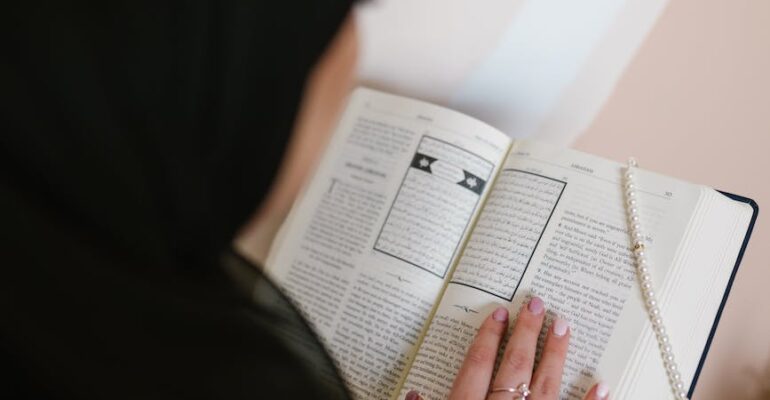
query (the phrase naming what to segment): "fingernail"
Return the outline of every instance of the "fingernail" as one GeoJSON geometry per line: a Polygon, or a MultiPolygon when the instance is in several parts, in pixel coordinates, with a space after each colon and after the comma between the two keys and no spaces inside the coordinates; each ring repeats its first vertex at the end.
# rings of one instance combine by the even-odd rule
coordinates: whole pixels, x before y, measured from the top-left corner
{"type": "Polygon", "coordinates": [[[412,390],[407,393],[405,397],[405,400],[421,400],[422,398],[418,391],[414,390],[412,390]]]}
{"type": "Polygon", "coordinates": [[[606,383],[602,382],[600,382],[597,386],[596,393],[595,391],[597,400],[602,400],[606,399],[609,393],[609,387],[606,383]]]}
{"type": "Polygon", "coordinates": [[[499,322],[503,322],[507,321],[508,317],[508,310],[504,307],[498,307],[493,313],[492,315],[494,320],[498,321],[499,322]]]}
{"type": "Polygon", "coordinates": [[[553,327],[553,333],[557,336],[563,336],[567,333],[568,327],[568,322],[565,320],[561,318],[557,318],[554,320],[553,327]]]}
{"type": "Polygon", "coordinates": [[[545,308],[543,300],[540,298],[535,296],[530,299],[528,306],[528,310],[532,313],[536,315],[537,315],[541,314],[544,310],[545,308]]]}

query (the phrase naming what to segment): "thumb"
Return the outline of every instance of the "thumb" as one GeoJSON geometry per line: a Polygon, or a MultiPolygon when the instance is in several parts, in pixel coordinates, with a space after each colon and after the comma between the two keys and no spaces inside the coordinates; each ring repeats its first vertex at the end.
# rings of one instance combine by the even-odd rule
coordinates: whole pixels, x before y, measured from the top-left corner
{"type": "Polygon", "coordinates": [[[607,400],[609,397],[609,386],[603,382],[601,382],[594,385],[589,391],[584,398],[584,400],[607,400]]]}

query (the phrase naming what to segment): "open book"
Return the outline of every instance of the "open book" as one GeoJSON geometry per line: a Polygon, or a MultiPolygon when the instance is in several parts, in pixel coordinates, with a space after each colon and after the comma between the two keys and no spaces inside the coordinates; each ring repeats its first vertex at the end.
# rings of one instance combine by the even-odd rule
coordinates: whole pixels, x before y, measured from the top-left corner
{"type": "MultiPolygon", "coordinates": [[[[596,380],[608,382],[616,399],[670,398],[668,382],[640,294],[631,253],[621,189],[622,164],[537,142],[513,140],[494,128],[462,114],[426,103],[361,88],[354,91],[318,170],[275,239],[266,266],[267,273],[290,295],[313,325],[331,353],[352,393],[359,399],[392,399],[414,388],[434,399],[446,398],[468,346],[484,318],[500,304],[510,308],[512,321],[522,304],[534,295],[543,298],[549,310],[544,330],[557,313],[570,321],[572,335],[560,398],[579,400],[596,380]]],[[[663,316],[686,384],[691,393],[758,210],[752,201],[642,170],[637,173],[638,198],[653,277],[663,316]]]]}

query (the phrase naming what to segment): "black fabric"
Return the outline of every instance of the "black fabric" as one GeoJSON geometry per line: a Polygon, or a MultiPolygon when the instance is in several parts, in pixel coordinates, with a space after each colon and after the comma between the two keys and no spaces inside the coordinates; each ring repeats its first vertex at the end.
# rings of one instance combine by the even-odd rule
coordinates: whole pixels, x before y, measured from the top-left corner
{"type": "Polygon", "coordinates": [[[256,304],[236,290],[222,269],[223,263],[245,263],[229,251],[232,236],[264,198],[283,153],[307,74],[350,9],[345,2],[328,0],[311,2],[195,1],[17,2],[5,5],[0,20],[0,299],[0,398],[258,398],[345,397],[331,365],[323,350],[285,300],[264,277],[255,277],[261,301],[256,304]],[[297,335],[303,338],[304,352],[297,349],[297,335]]]}

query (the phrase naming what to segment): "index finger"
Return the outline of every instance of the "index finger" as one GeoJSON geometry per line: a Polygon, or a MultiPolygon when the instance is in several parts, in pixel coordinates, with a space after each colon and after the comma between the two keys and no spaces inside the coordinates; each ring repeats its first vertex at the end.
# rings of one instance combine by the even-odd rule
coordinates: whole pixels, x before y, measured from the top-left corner
{"type": "Polygon", "coordinates": [[[485,399],[489,389],[494,366],[500,343],[508,325],[508,310],[504,307],[499,307],[484,321],[467,353],[462,366],[454,382],[449,399],[485,399]]]}

